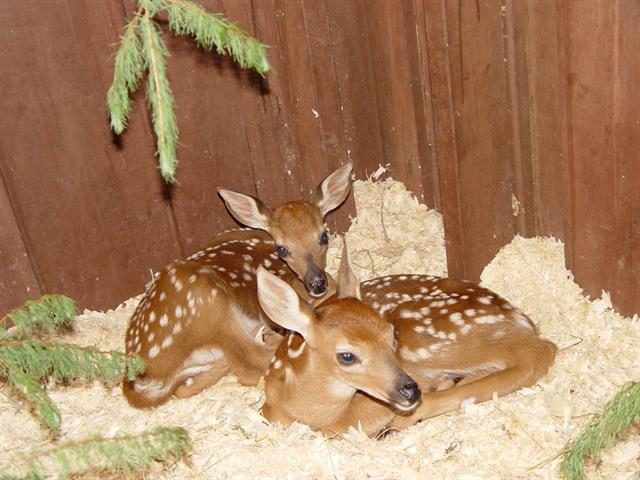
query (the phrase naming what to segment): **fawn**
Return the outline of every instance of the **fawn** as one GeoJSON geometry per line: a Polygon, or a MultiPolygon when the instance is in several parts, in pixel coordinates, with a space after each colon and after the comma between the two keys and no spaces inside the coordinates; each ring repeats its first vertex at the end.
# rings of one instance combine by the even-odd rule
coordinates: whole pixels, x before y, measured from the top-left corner
{"type": "Polygon", "coordinates": [[[237,375],[239,382],[247,385],[256,384],[265,371],[282,336],[260,309],[256,297],[256,268],[260,266],[275,274],[286,277],[313,298],[319,298],[327,293],[330,283],[325,272],[328,235],[323,219],[328,212],[338,207],[346,198],[350,189],[352,164],[348,163],[328,176],[322,181],[309,201],[293,201],[272,209],[254,197],[223,189],[217,189],[228,209],[239,222],[253,228],[226,232],[218,236],[203,249],[183,260],[173,262],[158,273],[144,295],[132,317],[125,338],[126,354],[137,354],[146,362],[146,370],[142,376],[123,383],[124,394],[131,405],[138,408],[155,406],[165,402],[174,394],[178,397],[189,397],[216,383],[220,378],[229,373],[237,375]]]}
{"type": "Polygon", "coordinates": [[[289,424],[296,419],[321,432],[337,434],[358,425],[371,437],[390,429],[398,430],[427,418],[454,410],[466,402],[481,402],[491,399],[494,393],[503,395],[533,384],[547,372],[555,358],[556,345],[539,337],[537,328],[524,314],[491,291],[466,281],[422,275],[396,275],[373,279],[360,285],[352,269],[345,242],[338,278],[337,294],[316,307],[302,302],[289,285],[262,268],[257,273],[259,303],[271,319],[290,331],[279,346],[265,376],[266,400],[261,412],[269,420],[289,424]]]}

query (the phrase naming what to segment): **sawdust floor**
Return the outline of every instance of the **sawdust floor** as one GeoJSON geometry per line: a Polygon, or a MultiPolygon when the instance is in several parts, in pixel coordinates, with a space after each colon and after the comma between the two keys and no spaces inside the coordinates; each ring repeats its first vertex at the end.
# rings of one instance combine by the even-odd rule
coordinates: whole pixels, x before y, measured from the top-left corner
{"type": "MultiPolygon", "coordinates": [[[[93,434],[135,433],[159,425],[178,425],[187,428],[195,445],[188,462],[156,465],[145,478],[179,479],[198,478],[232,479],[329,478],[345,479],[368,478],[444,478],[449,479],[494,478],[559,478],[557,454],[627,381],[640,381],[640,320],[624,318],[614,312],[607,294],[592,302],[585,298],[564,266],[563,245],[552,238],[513,239],[483,271],[481,284],[499,293],[529,314],[540,327],[543,335],[556,343],[561,350],[550,373],[538,385],[481,405],[476,405],[417,425],[382,441],[373,441],[353,430],[341,439],[329,440],[299,424],[286,429],[268,424],[258,413],[263,397],[262,387],[241,387],[231,377],[191,399],[176,400],[147,413],[130,408],[117,388],[110,389],[98,384],[90,386],[52,387],[48,391],[62,412],[62,440],[78,439],[93,434]]],[[[428,273],[446,276],[446,263],[441,215],[418,203],[401,183],[389,179],[382,181],[358,181],[354,186],[358,215],[347,234],[361,280],[389,273],[428,273]]],[[[0,387],[0,468],[12,464],[12,453],[47,444],[47,436],[25,407],[7,396],[6,387],[0,387]]],[[[122,349],[125,328],[138,300],[130,299],[114,310],[103,312],[86,311],[77,318],[75,333],[65,340],[106,349],[122,349]]],[[[627,479],[640,469],[640,436],[630,435],[614,447],[604,452],[601,464],[589,466],[589,478],[627,479]]],[[[330,269],[337,270],[340,241],[333,239],[330,250],[330,269]]]]}

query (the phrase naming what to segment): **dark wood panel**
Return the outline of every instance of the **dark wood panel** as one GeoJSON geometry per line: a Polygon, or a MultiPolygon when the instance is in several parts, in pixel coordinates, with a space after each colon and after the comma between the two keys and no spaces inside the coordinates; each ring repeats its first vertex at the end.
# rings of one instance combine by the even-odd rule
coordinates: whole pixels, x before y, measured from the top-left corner
{"type": "MultiPolygon", "coordinates": [[[[241,69],[227,57],[223,57],[198,47],[194,40],[188,36],[175,37],[164,28],[164,40],[171,55],[167,61],[168,76],[176,103],[175,111],[180,133],[180,146],[177,151],[181,163],[178,169],[179,183],[171,187],[171,200],[184,253],[195,251],[204,245],[216,234],[236,225],[218,195],[216,188],[222,186],[252,195],[256,194],[255,180],[252,168],[250,147],[247,141],[244,113],[239,108],[239,100],[244,89],[252,90],[258,103],[261,88],[249,72],[241,69]]],[[[223,1],[203,1],[201,5],[212,11],[226,13],[223,1]]]]}
{"type": "MultiPolygon", "coordinates": [[[[445,49],[446,66],[451,74],[441,90],[451,96],[451,103],[444,117],[445,125],[452,120],[455,125],[456,167],[446,164],[444,159],[439,158],[443,213],[445,217],[445,233],[450,236],[448,254],[450,274],[476,280],[484,267],[501,247],[510,241],[514,232],[514,218],[512,209],[514,144],[513,137],[512,99],[508,93],[508,56],[504,39],[506,32],[503,4],[499,1],[469,2],[446,1],[442,3],[427,1],[427,8],[437,12],[431,25],[435,34],[438,20],[445,23],[437,49],[445,49]],[[458,211],[445,209],[445,189],[458,188],[454,202],[458,204],[458,211]]],[[[444,67],[441,63],[433,66],[432,71],[444,67]]]]}
{"type": "Polygon", "coordinates": [[[422,11],[424,16],[426,48],[431,98],[430,103],[433,120],[433,146],[437,160],[438,188],[440,192],[441,212],[443,216],[449,275],[466,278],[465,239],[461,214],[461,193],[458,168],[459,156],[457,141],[457,127],[454,117],[452,90],[452,74],[450,52],[448,45],[448,29],[446,21],[447,12],[444,0],[425,0],[422,11]]]}
{"type": "Polygon", "coordinates": [[[515,2],[515,6],[527,9],[527,38],[526,51],[520,53],[526,55],[529,92],[528,112],[530,123],[530,152],[532,167],[531,187],[533,191],[533,208],[531,212],[535,218],[535,235],[551,235],[565,241],[565,223],[568,218],[565,201],[566,170],[565,133],[566,121],[564,108],[566,69],[564,65],[564,47],[562,13],[558,0],[537,0],[532,2],[515,2]]]}
{"type": "Polygon", "coordinates": [[[98,3],[60,0],[20,3],[4,2],[0,5],[2,64],[9,65],[10,74],[3,77],[0,127],[13,133],[2,140],[3,170],[35,269],[43,291],[57,291],[72,296],[82,306],[103,307],[112,306],[141,288],[148,277],[148,268],[160,264],[160,260],[175,253],[175,238],[153,161],[137,149],[139,143],[150,145],[147,132],[128,132],[122,151],[114,144],[107,123],[105,95],[112,73],[112,46],[123,26],[121,3],[115,1],[98,3]]]}
{"type": "MultiPolygon", "coordinates": [[[[615,52],[616,63],[614,91],[614,112],[613,125],[615,138],[614,151],[616,194],[615,203],[617,222],[616,228],[617,236],[615,255],[610,262],[610,266],[614,271],[614,283],[611,288],[613,302],[623,314],[631,316],[635,313],[640,313],[640,128],[640,115],[638,111],[640,96],[637,80],[640,75],[640,58],[637,53],[640,49],[640,33],[637,27],[640,23],[640,6],[637,2],[633,3],[618,0],[615,6],[615,17],[617,24],[615,30],[615,52]]],[[[600,278],[594,278],[594,283],[598,283],[600,278]]]]}
{"type": "Polygon", "coordinates": [[[404,0],[402,4],[405,23],[405,32],[407,39],[407,54],[409,58],[410,82],[413,97],[418,149],[418,159],[422,181],[422,199],[430,207],[441,211],[442,207],[440,195],[437,162],[437,157],[433,107],[431,99],[432,91],[429,72],[429,57],[427,35],[426,6],[423,0],[404,0]]]}
{"type": "Polygon", "coordinates": [[[22,237],[17,220],[14,214],[10,199],[3,180],[2,166],[0,163],[0,224],[3,228],[0,228],[0,318],[10,310],[20,305],[27,299],[40,297],[41,292],[32,268],[28,253],[23,242],[22,237]]]}
{"type": "Polygon", "coordinates": [[[410,39],[404,32],[415,28],[415,21],[411,18],[405,18],[402,2],[364,2],[365,10],[367,43],[362,47],[370,49],[373,78],[375,89],[375,103],[380,121],[380,132],[383,148],[384,162],[391,164],[391,174],[396,178],[402,180],[407,188],[421,198],[423,193],[420,156],[418,148],[415,106],[411,84],[411,70],[407,44],[410,39]],[[404,24],[406,19],[410,25],[404,24]]]}
{"type": "Polygon", "coordinates": [[[616,9],[608,2],[592,2],[592,8],[584,9],[576,5],[569,12],[569,32],[571,45],[569,69],[571,121],[569,125],[573,170],[574,205],[573,270],[579,283],[591,294],[599,294],[601,289],[614,284],[614,272],[610,260],[616,256],[616,212],[612,200],[616,198],[616,175],[614,149],[617,140],[614,130],[614,119],[616,107],[614,103],[617,82],[615,74],[619,67],[618,60],[612,53],[615,47],[616,9]],[[596,278],[600,280],[598,285],[594,282],[596,278]]]}
{"type": "MultiPolygon", "coordinates": [[[[443,214],[450,274],[473,279],[512,235],[555,235],[565,241],[567,262],[589,294],[610,289],[615,303],[626,313],[640,310],[638,285],[640,216],[637,98],[638,3],[624,1],[402,0],[395,2],[364,2],[357,0],[203,0],[204,7],[224,14],[266,44],[273,69],[264,79],[240,69],[228,59],[197,48],[191,38],[164,36],[172,56],[167,60],[180,131],[178,185],[165,188],[156,170],[155,143],[143,94],[137,94],[130,128],[116,143],[109,132],[104,97],[112,76],[114,45],[136,3],[131,0],[111,0],[99,3],[39,0],[22,4],[0,3],[0,61],[9,67],[0,72],[2,126],[13,134],[0,140],[0,166],[6,188],[0,203],[3,224],[2,255],[19,262],[3,265],[0,277],[3,298],[14,278],[18,296],[28,288],[60,291],[76,297],[82,306],[106,307],[141,290],[151,270],[201,246],[220,231],[235,225],[215,191],[219,185],[256,195],[272,205],[308,195],[322,177],[350,159],[360,179],[388,162],[393,176],[443,214]],[[511,200],[521,204],[516,213],[511,200]]],[[[352,198],[328,223],[342,231],[354,212],[352,198]]]]}

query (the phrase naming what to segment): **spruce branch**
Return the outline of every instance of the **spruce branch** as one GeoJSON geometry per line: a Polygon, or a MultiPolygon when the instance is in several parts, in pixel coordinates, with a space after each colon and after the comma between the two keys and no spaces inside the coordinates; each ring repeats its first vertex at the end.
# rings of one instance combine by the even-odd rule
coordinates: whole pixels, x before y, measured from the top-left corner
{"type": "Polygon", "coordinates": [[[117,351],[103,352],[93,347],[83,347],[53,343],[23,341],[21,342],[0,342],[0,359],[6,363],[0,365],[0,376],[4,373],[3,369],[8,367],[19,370],[36,379],[52,378],[56,382],[66,382],[81,378],[90,381],[100,379],[108,384],[115,384],[125,376],[129,379],[133,379],[144,371],[144,362],[138,357],[128,357],[117,351]]]}
{"type": "Polygon", "coordinates": [[[0,478],[13,479],[68,478],[79,474],[98,471],[127,472],[146,469],[154,461],[163,461],[176,460],[185,456],[192,449],[190,437],[182,427],[158,427],[137,435],[118,435],[112,438],[95,436],[85,440],[67,443],[47,449],[34,449],[30,453],[16,455],[10,472],[0,472],[0,478]]]}
{"type": "Polygon", "coordinates": [[[249,36],[237,25],[229,21],[219,14],[209,12],[201,6],[188,0],[168,0],[169,28],[179,35],[186,34],[194,37],[198,45],[209,50],[214,50],[221,55],[229,55],[243,68],[256,70],[261,76],[270,70],[265,51],[265,46],[256,39],[249,36]]]}
{"type": "Polygon", "coordinates": [[[125,376],[130,380],[144,371],[144,362],[138,357],[128,357],[118,351],[102,352],[92,347],[85,348],[73,345],[51,344],[27,341],[15,341],[13,342],[0,342],[0,378],[6,378],[14,391],[33,406],[36,414],[53,435],[59,434],[61,420],[59,411],[49,397],[39,381],[50,378],[57,382],[66,382],[81,378],[91,381],[99,378],[108,384],[115,384],[125,376]]]}
{"type": "Polygon", "coordinates": [[[167,183],[175,182],[175,173],[178,161],[176,151],[178,140],[178,129],[174,112],[174,100],[166,73],[166,60],[168,53],[160,35],[160,29],[153,19],[155,15],[167,11],[169,15],[169,28],[178,35],[186,34],[194,37],[199,46],[230,56],[243,68],[251,68],[263,76],[270,68],[263,44],[248,35],[238,26],[218,14],[209,12],[198,4],[188,0],[138,0],[139,9],[136,15],[127,25],[116,55],[113,82],[107,93],[107,104],[109,109],[111,128],[119,135],[126,129],[132,106],[130,95],[137,89],[144,72],[148,71],[147,96],[151,110],[152,121],[156,138],[160,172],[167,183]]]}
{"type": "Polygon", "coordinates": [[[624,386],[621,390],[605,407],[600,417],[596,419],[573,441],[566,446],[560,468],[562,475],[569,480],[577,480],[584,477],[584,463],[587,458],[597,460],[602,449],[612,444],[628,429],[631,424],[640,420],[640,383],[631,383],[624,386]]]}
{"type": "MultiPolygon", "coordinates": [[[[61,416],[60,412],[46,392],[38,382],[34,379],[20,370],[7,367],[6,378],[13,389],[21,396],[33,406],[37,415],[45,426],[50,430],[53,435],[58,435],[60,431],[61,421],[61,416]]],[[[5,362],[0,362],[0,367],[6,368],[1,365],[5,362]]]]}
{"type": "Polygon", "coordinates": [[[132,105],[130,95],[137,90],[141,78],[144,72],[144,63],[142,57],[141,45],[139,34],[140,11],[127,25],[115,58],[115,63],[113,81],[107,93],[107,103],[111,122],[111,126],[115,133],[121,134],[126,128],[132,105]]]}
{"type": "Polygon", "coordinates": [[[64,326],[69,326],[78,313],[74,301],[63,295],[50,294],[42,296],[40,300],[36,301],[31,300],[26,302],[23,306],[12,311],[0,320],[0,341],[5,341],[11,339],[21,339],[39,329],[50,330],[58,329],[64,326]],[[14,325],[11,329],[7,330],[4,326],[9,319],[14,325]]]}
{"type": "Polygon", "coordinates": [[[159,156],[160,172],[167,182],[175,182],[175,170],[177,165],[176,148],[178,130],[173,108],[174,100],[166,74],[166,68],[165,57],[169,55],[160,35],[159,29],[152,19],[148,9],[145,9],[141,22],[141,30],[145,65],[148,70],[147,96],[152,110],[153,124],[157,139],[157,152],[159,156]]]}

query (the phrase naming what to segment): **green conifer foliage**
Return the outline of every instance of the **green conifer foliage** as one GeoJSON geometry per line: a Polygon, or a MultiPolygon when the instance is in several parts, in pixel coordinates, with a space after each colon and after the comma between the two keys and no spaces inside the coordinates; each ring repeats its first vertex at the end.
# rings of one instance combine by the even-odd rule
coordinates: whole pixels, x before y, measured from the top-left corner
{"type": "Polygon", "coordinates": [[[126,28],[116,55],[113,82],[107,93],[107,102],[113,131],[120,135],[126,128],[132,105],[130,95],[137,90],[144,72],[148,75],[146,87],[157,144],[160,171],[166,182],[175,182],[177,162],[176,147],[178,143],[178,129],[174,112],[174,100],[166,73],[166,59],[168,51],[160,35],[161,29],[153,19],[155,15],[167,11],[169,19],[169,27],[176,35],[191,35],[201,47],[215,51],[219,54],[229,55],[243,68],[252,69],[263,76],[270,68],[263,44],[248,35],[239,27],[218,14],[209,12],[198,4],[187,0],[138,0],[139,9],[126,28]]]}
{"type": "Polygon", "coordinates": [[[640,421],[640,383],[631,383],[624,386],[618,393],[605,407],[601,415],[596,419],[573,441],[566,446],[560,466],[560,469],[564,477],[569,480],[576,480],[584,478],[584,462],[589,458],[597,460],[602,449],[613,444],[629,427],[632,423],[640,421]]]}
{"type": "Polygon", "coordinates": [[[37,448],[26,454],[17,454],[10,471],[0,473],[0,480],[23,480],[54,478],[67,479],[78,475],[101,471],[120,472],[125,473],[147,468],[151,462],[158,460],[175,460],[182,457],[191,450],[191,442],[186,430],[178,427],[158,427],[138,435],[118,435],[112,438],[95,436],[76,442],[69,442],[45,449],[37,448]]]}
{"type": "Polygon", "coordinates": [[[131,379],[144,371],[144,362],[137,357],[130,358],[117,351],[103,352],[91,347],[86,348],[74,345],[46,342],[28,337],[40,332],[56,330],[70,325],[77,313],[74,302],[67,297],[60,295],[46,295],[39,301],[29,301],[22,307],[11,312],[0,321],[0,379],[6,379],[15,394],[31,404],[36,414],[54,436],[60,432],[61,420],[59,411],[43,388],[43,382],[50,379],[56,382],[69,382],[81,379],[88,381],[99,379],[109,384],[117,384],[124,376],[131,379]],[[8,329],[4,326],[8,319],[15,325],[8,329]]]}

